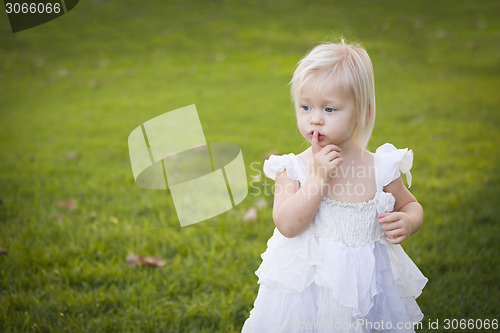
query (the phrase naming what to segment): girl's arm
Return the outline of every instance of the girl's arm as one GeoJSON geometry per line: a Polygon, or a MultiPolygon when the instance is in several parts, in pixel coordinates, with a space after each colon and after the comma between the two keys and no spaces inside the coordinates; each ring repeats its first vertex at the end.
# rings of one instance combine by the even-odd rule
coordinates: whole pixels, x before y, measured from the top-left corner
{"type": "Polygon", "coordinates": [[[289,238],[297,236],[305,230],[312,221],[317,211],[323,195],[321,190],[322,186],[322,181],[317,177],[309,177],[305,184],[300,188],[299,182],[288,177],[285,171],[276,174],[275,183],[275,192],[273,208],[273,219],[276,226],[282,235],[289,238]]]}
{"type": "Polygon", "coordinates": [[[416,199],[406,187],[405,187],[401,177],[400,177],[384,187],[384,191],[392,193],[394,195],[395,199],[394,211],[378,215],[379,221],[383,230],[385,230],[388,237],[387,241],[393,244],[400,244],[409,236],[417,231],[421,226],[423,222],[423,209],[416,199]]]}
{"type": "Polygon", "coordinates": [[[318,143],[318,132],[314,131],[312,142],[312,154],[313,158],[312,171],[307,180],[300,188],[298,181],[292,180],[286,175],[286,171],[277,174],[275,178],[275,195],[273,209],[273,219],[276,226],[282,235],[289,238],[297,236],[305,230],[313,220],[323,196],[326,185],[334,173],[335,168],[344,161],[340,156],[340,148],[332,144],[320,147],[318,143]]]}

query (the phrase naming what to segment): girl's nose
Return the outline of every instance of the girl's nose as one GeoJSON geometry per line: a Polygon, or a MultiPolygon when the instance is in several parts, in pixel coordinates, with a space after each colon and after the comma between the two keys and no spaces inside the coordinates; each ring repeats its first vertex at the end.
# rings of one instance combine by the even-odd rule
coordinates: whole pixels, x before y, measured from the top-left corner
{"type": "Polygon", "coordinates": [[[310,121],[312,125],[323,125],[324,121],[320,114],[313,112],[311,116],[310,121]]]}

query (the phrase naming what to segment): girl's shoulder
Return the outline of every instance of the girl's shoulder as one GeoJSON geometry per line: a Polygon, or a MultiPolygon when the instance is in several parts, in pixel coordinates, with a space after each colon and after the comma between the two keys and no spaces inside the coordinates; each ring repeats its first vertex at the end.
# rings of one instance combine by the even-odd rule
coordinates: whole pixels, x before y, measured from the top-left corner
{"type": "Polygon", "coordinates": [[[376,149],[375,153],[373,154],[374,158],[374,164],[379,186],[385,186],[400,177],[400,173],[405,173],[409,188],[411,185],[411,179],[412,181],[410,170],[413,163],[413,151],[407,148],[401,149],[397,149],[392,143],[385,143],[376,149]]]}
{"type": "Polygon", "coordinates": [[[310,147],[305,150],[297,155],[296,155],[301,161],[306,168],[307,170],[307,167],[312,159],[312,148],[310,147]]]}

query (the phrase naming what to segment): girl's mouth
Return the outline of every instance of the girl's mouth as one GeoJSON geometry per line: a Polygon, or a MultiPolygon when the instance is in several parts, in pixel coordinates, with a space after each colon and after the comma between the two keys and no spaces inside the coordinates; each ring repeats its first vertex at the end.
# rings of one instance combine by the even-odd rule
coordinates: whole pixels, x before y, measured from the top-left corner
{"type": "MultiPolygon", "coordinates": [[[[324,139],[326,137],[318,132],[318,141],[320,141],[324,139]]],[[[314,135],[314,131],[312,131],[308,134],[310,134],[310,139],[312,140],[314,135]]]]}

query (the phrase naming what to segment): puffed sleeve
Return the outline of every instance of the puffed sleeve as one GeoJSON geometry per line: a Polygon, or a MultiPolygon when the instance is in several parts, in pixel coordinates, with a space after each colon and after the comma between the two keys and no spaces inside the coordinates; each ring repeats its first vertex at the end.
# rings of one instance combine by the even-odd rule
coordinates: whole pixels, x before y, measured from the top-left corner
{"type": "Polygon", "coordinates": [[[286,169],[287,174],[291,179],[298,180],[302,184],[305,180],[306,176],[306,172],[304,167],[302,163],[296,155],[292,154],[283,155],[279,156],[275,155],[271,155],[268,160],[265,160],[263,170],[266,176],[274,180],[276,176],[276,173],[280,172],[286,169]]]}
{"type": "Polygon", "coordinates": [[[400,173],[404,173],[409,187],[411,186],[412,178],[410,171],[413,161],[413,151],[407,148],[403,149],[398,149],[393,145],[389,143],[386,143],[377,149],[375,154],[376,158],[376,165],[379,182],[378,182],[381,186],[385,186],[400,177],[400,173]]]}

